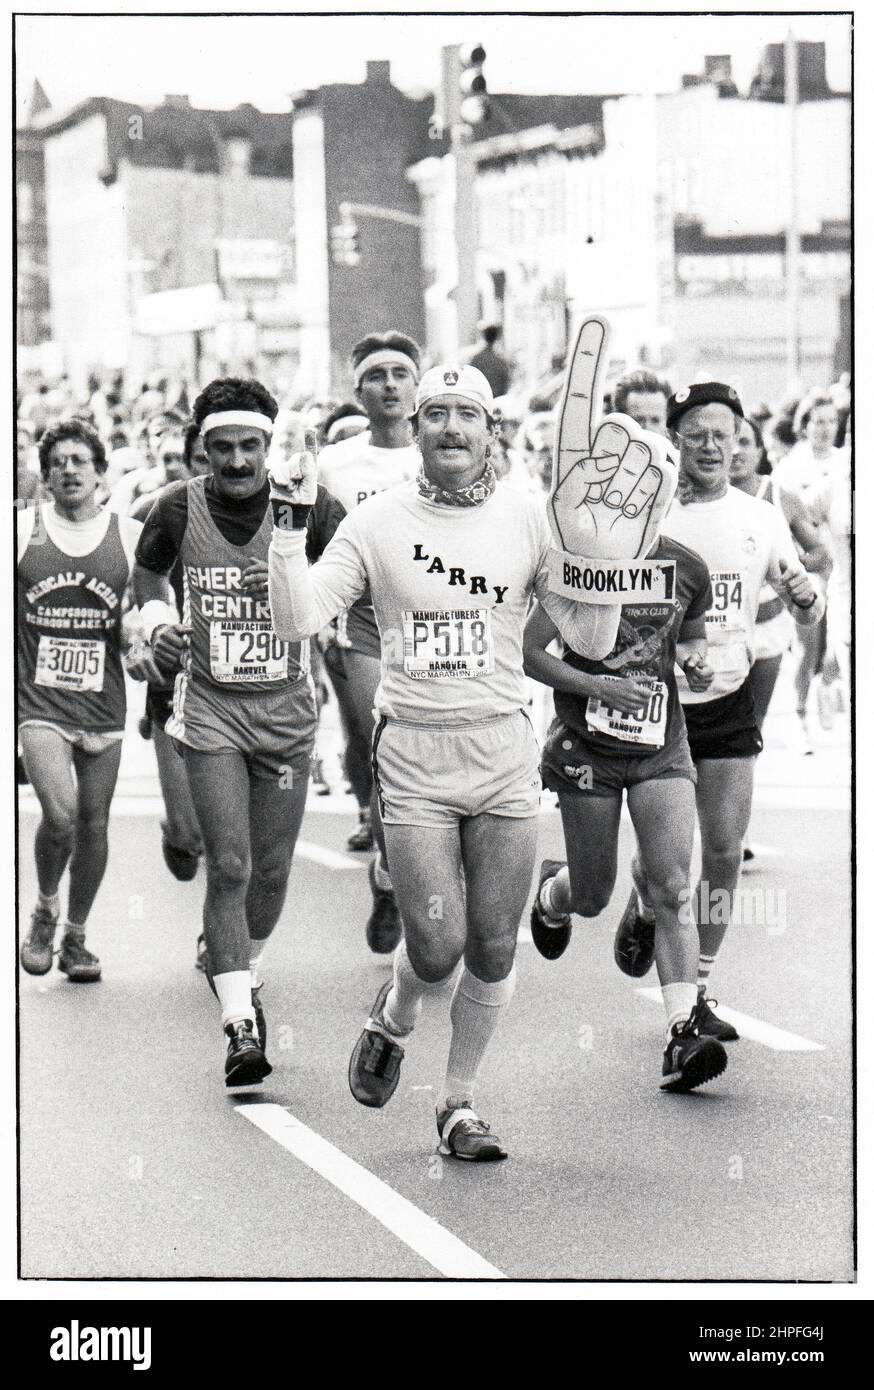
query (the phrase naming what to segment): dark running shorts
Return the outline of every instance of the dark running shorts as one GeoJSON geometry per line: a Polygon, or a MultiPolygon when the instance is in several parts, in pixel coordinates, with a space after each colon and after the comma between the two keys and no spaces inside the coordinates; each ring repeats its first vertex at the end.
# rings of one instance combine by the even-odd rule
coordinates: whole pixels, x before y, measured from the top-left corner
{"type": "Polygon", "coordinates": [[[607,754],[577,730],[569,727],[559,720],[555,720],[550,728],[543,754],[541,769],[544,786],[551,791],[586,796],[621,797],[623,790],[649,781],[685,778],[694,783],[697,779],[685,734],[653,753],[641,756],[635,750],[637,745],[629,745],[629,753],[607,754]]]}
{"type": "Polygon", "coordinates": [[[706,759],[722,759],[755,757],[761,752],[763,745],[762,734],[757,726],[749,676],[737,690],[713,700],[683,706],[691,755],[694,763],[706,759]]]}

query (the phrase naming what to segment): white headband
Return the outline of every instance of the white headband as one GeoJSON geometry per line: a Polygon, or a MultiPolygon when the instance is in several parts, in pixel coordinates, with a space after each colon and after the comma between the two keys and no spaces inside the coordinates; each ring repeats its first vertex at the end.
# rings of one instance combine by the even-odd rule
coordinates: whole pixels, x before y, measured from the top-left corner
{"type": "Polygon", "coordinates": [[[326,442],[330,445],[341,431],[353,425],[360,430],[369,429],[370,422],[368,417],[356,414],[343,416],[333,422],[326,434],[326,442]]]}
{"type": "Polygon", "coordinates": [[[418,370],[413,359],[396,349],[385,348],[376,350],[364,358],[354,370],[354,382],[356,389],[367,372],[377,366],[394,364],[406,367],[412,372],[414,379],[418,380],[418,370]]]}
{"type": "Polygon", "coordinates": [[[200,425],[200,431],[203,436],[210,430],[222,426],[236,425],[252,427],[264,431],[271,435],[274,427],[273,421],[265,415],[255,411],[239,410],[216,411],[206,416],[200,425]]]}

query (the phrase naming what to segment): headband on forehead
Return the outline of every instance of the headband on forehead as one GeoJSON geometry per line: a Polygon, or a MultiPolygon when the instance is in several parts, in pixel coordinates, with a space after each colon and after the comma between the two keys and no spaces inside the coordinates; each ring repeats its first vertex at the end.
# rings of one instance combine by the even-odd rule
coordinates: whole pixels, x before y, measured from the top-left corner
{"type": "Polygon", "coordinates": [[[417,381],[418,377],[418,370],[413,359],[396,349],[387,348],[376,350],[364,358],[354,370],[354,382],[356,389],[359,385],[365,374],[374,367],[385,365],[400,365],[410,370],[417,381]]]}
{"type": "Polygon", "coordinates": [[[269,434],[273,432],[274,422],[267,416],[259,412],[246,410],[226,410],[212,413],[206,416],[199,427],[202,437],[210,430],[221,426],[238,425],[256,428],[269,434]]]}
{"type": "Polygon", "coordinates": [[[334,421],[327,431],[326,440],[328,444],[332,443],[344,429],[354,426],[360,431],[368,429],[370,425],[368,417],[361,415],[345,415],[334,421]]]}

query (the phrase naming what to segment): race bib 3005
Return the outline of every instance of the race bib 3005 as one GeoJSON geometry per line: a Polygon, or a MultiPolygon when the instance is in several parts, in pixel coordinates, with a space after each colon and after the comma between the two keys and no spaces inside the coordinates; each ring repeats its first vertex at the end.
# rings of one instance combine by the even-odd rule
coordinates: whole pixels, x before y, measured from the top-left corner
{"type": "Polygon", "coordinates": [[[287,645],[275,635],[269,622],[224,620],[215,620],[210,623],[210,666],[213,679],[219,682],[271,682],[283,680],[287,674],[287,645]]]}
{"type": "Polygon", "coordinates": [[[43,634],[39,639],[34,681],[36,685],[78,692],[102,692],[103,688],[106,643],[93,639],[73,639],[43,634]]]}
{"type": "Polygon", "coordinates": [[[489,675],[493,672],[493,655],[490,608],[474,608],[470,609],[435,609],[405,610],[403,614],[404,670],[412,679],[477,678],[489,675]]]}
{"type": "Polygon", "coordinates": [[[667,685],[660,680],[637,677],[640,683],[648,687],[651,693],[645,706],[629,714],[613,708],[607,703],[593,696],[589,698],[586,711],[586,723],[590,729],[620,740],[656,748],[662,747],[665,739],[668,699],[667,685]]]}
{"type": "Polygon", "coordinates": [[[616,562],[586,559],[564,551],[552,550],[549,555],[549,587],[552,592],[569,599],[604,605],[617,605],[637,603],[643,601],[674,600],[676,585],[676,565],[674,561],[648,561],[616,562]]]}

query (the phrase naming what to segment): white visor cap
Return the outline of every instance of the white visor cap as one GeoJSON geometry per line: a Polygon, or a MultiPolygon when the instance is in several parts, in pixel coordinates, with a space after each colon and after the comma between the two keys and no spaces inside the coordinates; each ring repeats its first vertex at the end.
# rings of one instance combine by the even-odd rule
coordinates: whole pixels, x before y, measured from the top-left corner
{"type": "Polygon", "coordinates": [[[495,409],[493,394],[487,378],[476,368],[467,364],[460,365],[442,364],[425,371],[418,386],[415,401],[416,412],[430,399],[441,396],[458,396],[472,401],[481,406],[489,416],[493,416],[495,409]]]}

